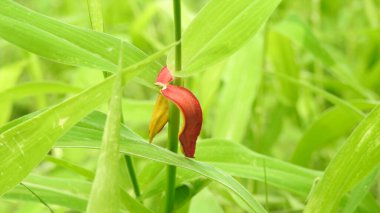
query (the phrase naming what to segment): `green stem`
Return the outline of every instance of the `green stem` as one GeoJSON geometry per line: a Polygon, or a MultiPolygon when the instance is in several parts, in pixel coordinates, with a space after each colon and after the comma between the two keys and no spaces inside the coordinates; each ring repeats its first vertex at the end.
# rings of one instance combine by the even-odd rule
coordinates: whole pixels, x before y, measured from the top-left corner
{"type": "MultiPolygon", "coordinates": [[[[168,149],[171,151],[176,153],[178,149],[178,136],[180,121],[180,114],[178,108],[174,104],[170,103],[169,110],[169,115],[168,138],[168,149]]],[[[168,165],[167,170],[167,180],[166,199],[165,212],[169,213],[173,211],[175,192],[176,170],[175,166],[168,165]]],[[[180,0],[173,0],[174,24],[174,29],[175,41],[177,42],[181,40],[181,5],[180,0]]],[[[182,69],[181,60],[181,42],[175,46],[175,71],[179,71],[182,69]]],[[[177,78],[173,84],[180,85],[182,84],[181,79],[177,78]]]]}
{"type": "MultiPolygon", "coordinates": [[[[102,9],[102,5],[100,0],[87,0],[87,2],[89,13],[92,29],[96,31],[103,32],[103,20],[102,9]]],[[[134,167],[133,161],[131,157],[127,155],[124,156],[124,157],[131,181],[134,191],[136,198],[140,198],[140,191],[138,182],[136,174],[134,167]]],[[[111,76],[111,73],[104,71],[103,70],[103,74],[104,78],[111,76]]],[[[121,120],[124,124],[124,120],[122,115],[121,120]]]]}
{"type": "Polygon", "coordinates": [[[33,194],[40,202],[41,203],[48,208],[51,213],[54,213],[54,211],[46,202],[31,189],[23,183],[21,181],[20,185],[24,186],[27,190],[33,194]]]}
{"type": "Polygon", "coordinates": [[[136,198],[139,198],[141,194],[137,178],[135,171],[133,162],[132,158],[128,155],[124,155],[125,160],[128,170],[128,171],[131,181],[134,191],[136,198]]]}

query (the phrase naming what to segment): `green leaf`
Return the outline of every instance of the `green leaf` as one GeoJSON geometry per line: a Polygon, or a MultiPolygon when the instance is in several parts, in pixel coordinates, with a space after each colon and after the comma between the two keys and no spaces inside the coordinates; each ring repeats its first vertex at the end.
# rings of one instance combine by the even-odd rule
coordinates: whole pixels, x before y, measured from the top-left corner
{"type": "Polygon", "coordinates": [[[257,180],[264,183],[264,182],[275,187],[289,191],[303,196],[307,195],[315,178],[322,174],[320,172],[300,167],[283,161],[254,152],[240,144],[226,140],[214,139],[208,139],[200,142],[197,148],[197,157],[200,161],[208,163],[227,172],[233,176],[257,180]],[[230,156],[227,158],[224,156],[230,156]]]}
{"type": "MultiPolygon", "coordinates": [[[[69,208],[70,209],[80,211],[84,211],[86,206],[87,200],[87,195],[90,189],[90,182],[75,180],[71,180],[59,178],[43,177],[35,175],[29,175],[23,182],[26,186],[32,190],[47,203],[51,205],[57,205],[69,208]]],[[[22,185],[18,185],[13,189],[2,196],[2,198],[7,200],[22,201],[28,201],[39,202],[39,200],[29,191],[22,185]]]]}
{"type": "Polygon", "coordinates": [[[124,123],[128,124],[142,125],[140,124],[147,125],[148,125],[151,118],[152,111],[154,107],[155,101],[147,100],[126,99],[123,99],[122,104],[124,116],[123,115],[124,121],[124,123]]]}
{"type": "Polygon", "coordinates": [[[224,212],[222,207],[220,205],[217,200],[217,197],[212,194],[208,189],[204,189],[206,190],[202,190],[199,194],[194,197],[192,201],[190,206],[189,213],[200,213],[205,212],[222,213],[224,212]]]}
{"type": "Polygon", "coordinates": [[[57,139],[79,121],[80,119],[88,114],[108,98],[112,86],[113,78],[111,78],[94,87],[68,99],[62,103],[52,107],[38,115],[0,134],[0,155],[5,157],[1,158],[0,168],[2,179],[0,183],[0,195],[9,190],[23,179],[38,163],[42,161],[57,139]]]}
{"type": "Polygon", "coordinates": [[[355,127],[355,126],[361,119],[354,113],[341,107],[335,107],[331,109],[318,116],[316,119],[306,131],[297,145],[292,157],[292,162],[293,162],[299,165],[306,166],[308,165],[312,157],[313,153],[327,145],[329,145],[346,134],[355,127]]]}
{"type": "Polygon", "coordinates": [[[210,183],[210,180],[207,179],[203,177],[197,177],[187,181],[176,187],[175,192],[175,204],[174,209],[178,209],[189,203],[195,195],[210,183]]]}
{"type": "MultiPolygon", "coordinates": [[[[290,76],[299,80],[300,72],[298,65],[296,61],[296,56],[292,44],[290,40],[284,36],[274,31],[270,31],[268,37],[268,55],[273,65],[274,71],[279,73],[283,73],[285,75],[290,76]]],[[[299,93],[297,85],[292,84],[283,79],[278,79],[281,88],[279,92],[281,93],[287,102],[287,104],[294,106],[296,104],[298,97],[298,93],[299,93]]]]}
{"type": "Polygon", "coordinates": [[[344,63],[339,62],[333,58],[333,57],[325,48],[322,44],[313,33],[312,29],[308,25],[302,21],[302,19],[295,15],[291,15],[285,19],[274,27],[275,30],[280,33],[287,37],[297,44],[309,51],[315,58],[324,64],[327,68],[331,69],[332,74],[336,76],[340,81],[347,84],[365,97],[371,97],[373,96],[372,92],[363,87],[359,82],[356,77],[352,74],[353,72],[347,68],[344,63]]]}
{"type": "MultiPolygon", "coordinates": [[[[43,160],[45,156],[52,147],[55,141],[59,138],[80,120],[94,110],[101,104],[110,97],[112,86],[115,79],[113,75],[102,82],[54,106],[31,118],[25,118],[18,120],[3,128],[0,134],[0,156],[4,156],[0,161],[0,176],[2,180],[0,183],[0,196],[20,182],[36,166],[43,160]]],[[[123,70],[122,75],[124,82],[126,82],[141,72],[145,66],[163,55],[171,46],[163,50],[134,65],[123,70]]]]}
{"type": "Polygon", "coordinates": [[[215,107],[215,119],[213,123],[213,129],[212,136],[215,138],[223,138],[238,142],[241,142],[245,134],[249,121],[251,118],[252,105],[254,101],[261,81],[263,56],[263,40],[261,37],[257,36],[231,57],[226,67],[223,87],[218,99],[219,101],[215,107]]]}
{"type": "Polygon", "coordinates": [[[332,103],[345,109],[346,110],[353,112],[354,115],[358,118],[363,118],[365,115],[362,111],[353,105],[349,102],[337,96],[317,87],[303,80],[298,80],[291,77],[286,76],[281,73],[272,73],[279,77],[292,83],[297,84],[308,89],[309,90],[314,92],[320,95],[325,98],[332,103]]]}
{"type": "MultiPolygon", "coordinates": [[[[13,1],[7,0],[2,0],[0,3],[0,37],[18,46],[43,57],[61,63],[78,66],[93,68],[110,72],[114,72],[117,68],[118,54],[120,51],[120,40],[109,35],[102,33],[79,28],[63,23],[40,14],[26,8],[13,1]]],[[[128,67],[147,57],[141,50],[128,43],[123,42],[123,67],[128,67]]],[[[154,82],[157,73],[162,67],[159,63],[150,63],[144,70],[143,82],[140,80],[141,83],[154,82]]]]}
{"type": "Polygon", "coordinates": [[[57,158],[56,158],[49,155],[47,156],[46,156],[45,160],[67,169],[72,171],[84,177],[89,180],[93,180],[95,175],[94,174],[93,172],[84,168],[67,161],[57,158]]]}
{"type": "Polygon", "coordinates": [[[328,166],[321,180],[317,185],[309,200],[306,207],[305,212],[336,212],[341,200],[348,191],[350,190],[379,165],[380,159],[380,107],[376,106],[372,111],[358,126],[343,145],[328,166]]]}
{"type": "MultiPolygon", "coordinates": [[[[87,202],[91,187],[91,182],[84,181],[80,180],[46,177],[39,176],[31,174],[22,182],[27,186],[48,204],[61,206],[73,210],[84,212],[86,209],[87,202]]],[[[40,201],[23,186],[19,185],[2,196],[2,199],[16,201],[30,201],[39,203],[40,201]]],[[[123,199],[123,204],[128,210],[146,213],[151,212],[140,203],[134,199],[127,193],[123,190],[121,190],[121,195],[123,199]]]]}
{"type": "Polygon", "coordinates": [[[103,32],[103,20],[102,7],[101,0],[87,0],[87,2],[90,18],[91,23],[93,30],[100,32],[103,32]]]}
{"type": "MultiPolygon", "coordinates": [[[[248,205],[252,209],[258,212],[265,212],[264,208],[258,203],[246,189],[230,176],[220,170],[213,167],[207,164],[196,161],[171,152],[163,148],[150,144],[127,128],[122,128],[121,133],[123,140],[120,145],[120,151],[126,154],[141,157],[159,162],[177,166],[178,167],[182,167],[194,171],[222,184],[240,196],[248,205]]],[[[93,113],[87,117],[70,130],[65,136],[61,138],[56,147],[68,148],[71,147],[76,147],[99,148],[100,144],[99,142],[102,134],[102,131],[105,120],[105,116],[100,113],[93,113]]]]}
{"type": "MultiPolygon", "coordinates": [[[[351,192],[347,201],[344,206],[343,213],[350,213],[355,212],[355,211],[359,205],[370,191],[371,190],[371,186],[376,182],[379,171],[379,169],[377,169],[374,171],[359,183],[351,192]]],[[[378,207],[377,210],[373,210],[373,212],[377,212],[379,209],[378,207]]],[[[366,205],[367,208],[371,205],[366,205]]]]}
{"type": "MultiPolygon", "coordinates": [[[[216,166],[226,171],[235,176],[257,180],[264,182],[264,161],[267,168],[267,180],[268,184],[297,193],[301,195],[307,195],[315,178],[322,173],[316,171],[310,170],[287,163],[279,160],[255,153],[241,145],[237,143],[233,143],[226,140],[210,139],[200,141],[197,146],[197,150],[196,159],[216,166]]],[[[95,112],[85,118],[75,126],[59,140],[58,147],[98,147],[101,139],[102,131],[102,123],[104,123],[105,115],[98,112],[95,112]]],[[[175,157],[166,154],[166,150],[155,146],[151,146],[143,139],[124,126],[121,133],[124,140],[121,146],[121,151],[133,155],[150,159],[168,164],[177,164],[181,167],[189,169],[187,165],[188,159],[175,157]],[[138,147],[142,147],[140,151],[138,147]],[[181,159],[176,162],[176,159],[181,159]]],[[[201,172],[203,168],[191,167],[190,169],[205,176],[210,177],[209,174],[201,172]]],[[[157,175],[157,179],[162,179],[161,183],[166,177],[157,175]]],[[[192,177],[182,173],[180,176],[192,177]]]]}
{"type": "MultiPolygon", "coordinates": [[[[20,62],[13,63],[9,65],[1,67],[0,70],[0,93],[14,86],[22,72],[22,68],[26,65],[25,61],[18,61],[20,62]]],[[[7,101],[0,98],[1,103],[0,106],[0,125],[4,124],[10,118],[12,110],[12,102],[11,100],[7,100],[7,101]]]]}
{"type": "Polygon", "coordinates": [[[152,213],[152,211],[144,206],[144,205],[135,199],[130,196],[125,190],[121,190],[121,200],[123,201],[123,205],[131,212],[148,213],[152,213]]]}
{"type": "Polygon", "coordinates": [[[336,63],[332,57],[325,49],[322,44],[313,33],[309,26],[305,23],[304,23],[302,19],[295,15],[291,15],[279,23],[274,27],[275,30],[291,39],[292,41],[308,50],[327,66],[332,66],[336,63]]]}
{"type": "Polygon", "coordinates": [[[120,158],[119,147],[121,123],[122,111],[121,103],[122,97],[122,78],[121,74],[122,68],[122,55],[120,50],[119,67],[113,87],[106,121],[103,136],[100,152],[98,159],[96,172],[92,187],[86,212],[90,213],[101,212],[118,212],[120,203],[120,192],[119,187],[120,181],[119,176],[120,164],[119,166],[120,158]]]}
{"type": "Polygon", "coordinates": [[[199,73],[186,81],[186,87],[190,89],[194,93],[198,99],[200,103],[202,108],[202,112],[205,120],[209,112],[213,111],[213,104],[218,97],[218,93],[220,89],[220,86],[222,82],[222,75],[225,68],[225,63],[221,63],[208,67],[206,72],[199,73]]]}
{"type": "Polygon", "coordinates": [[[9,101],[16,100],[32,96],[34,96],[42,94],[51,94],[58,93],[56,94],[65,93],[77,93],[83,90],[80,88],[58,82],[32,82],[30,83],[26,83],[17,85],[8,89],[4,91],[0,92],[0,100],[3,101],[9,101]]]}
{"type": "MultiPolygon", "coordinates": [[[[245,43],[253,37],[268,19],[282,0],[241,0],[237,1],[233,0],[212,0],[203,8],[184,32],[182,42],[183,49],[182,54],[182,63],[183,69],[180,73],[176,73],[176,75],[184,76],[191,75],[204,69],[229,56],[235,52],[245,43]]],[[[170,70],[174,70],[174,54],[169,54],[168,65],[170,70]]]]}
{"type": "MultiPolygon", "coordinates": [[[[121,144],[121,152],[167,164],[170,164],[193,171],[221,183],[241,197],[246,195],[240,193],[240,186],[231,183],[230,177],[223,172],[221,174],[215,174],[215,167],[223,170],[234,176],[238,177],[251,179],[266,183],[275,187],[289,191],[305,197],[308,195],[314,181],[317,177],[322,175],[322,172],[312,170],[304,168],[270,157],[259,154],[252,151],[240,144],[224,140],[213,139],[203,140],[198,143],[196,158],[198,161],[191,160],[169,152],[165,149],[149,144],[143,139],[124,126],[121,131],[123,140],[121,144]]],[[[61,138],[56,146],[63,148],[99,148],[102,134],[102,130],[105,120],[105,115],[99,112],[95,112],[86,117],[61,138]]],[[[190,180],[196,176],[179,169],[178,174],[181,178],[179,182],[190,180]]],[[[161,183],[165,181],[165,177],[156,172],[157,183],[161,183]]],[[[144,194],[144,198],[152,195],[144,194]]],[[[159,193],[159,188],[157,192],[148,192],[151,193],[159,193]]],[[[217,173],[222,170],[216,169],[217,173]]],[[[246,202],[248,198],[243,198],[246,202]]],[[[367,198],[364,202],[368,202],[367,198]]]]}

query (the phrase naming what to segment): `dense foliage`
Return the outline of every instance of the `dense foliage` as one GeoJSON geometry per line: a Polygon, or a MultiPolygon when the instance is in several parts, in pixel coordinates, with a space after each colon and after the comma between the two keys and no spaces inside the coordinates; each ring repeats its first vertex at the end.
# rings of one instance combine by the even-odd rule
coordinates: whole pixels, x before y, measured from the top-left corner
{"type": "Polygon", "coordinates": [[[176,69],[177,54],[174,33],[172,0],[90,0],[86,1],[48,0],[0,0],[0,212],[86,212],[164,212],[168,165],[176,166],[174,212],[369,212],[380,212],[379,164],[380,160],[380,52],[380,0],[317,0],[307,1],[253,0],[182,0],[182,44],[181,70],[176,69]],[[167,126],[156,136],[153,145],[149,143],[149,124],[159,89],[155,84],[158,72],[166,65],[198,99],[203,111],[203,124],[193,159],[166,149],[168,139],[167,126]]]}

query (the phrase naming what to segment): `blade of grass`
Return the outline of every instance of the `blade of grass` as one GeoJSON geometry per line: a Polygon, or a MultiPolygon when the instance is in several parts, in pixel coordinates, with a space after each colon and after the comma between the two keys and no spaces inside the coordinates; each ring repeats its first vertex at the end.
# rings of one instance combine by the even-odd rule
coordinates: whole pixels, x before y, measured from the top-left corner
{"type": "Polygon", "coordinates": [[[48,208],[51,213],[54,213],[54,210],[40,197],[31,189],[23,183],[21,181],[20,185],[24,186],[27,190],[35,196],[40,202],[42,204],[48,208]]]}
{"type": "MultiPolygon", "coordinates": [[[[71,179],[70,180],[62,178],[44,177],[31,174],[23,181],[44,200],[47,204],[65,207],[72,210],[76,210],[81,212],[85,211],[88,198],[91,188],[91,183],[86,181],[71,179]]],[[[15,188],[5,194],[1,199],[20,202],[24,201],[35,202],[40,202],[28,192],[20,186],[16,186],[15,188]]],[[[131,212],[135,211],[145,213],[152,212],[146,208],[139,202],[130,196],[125,190],[121,190],[122,202],[123,206],[131,212]]]]}
{"type": "Polygon", "coordinates": [[[350,136],[340,149],[336,155],[329,164],[324,173],[321,180],[317,185],[314,191],[311,195],[310,199],[305,208],[305,212],[332,212],[337,211],[341,200],[348,191],[356,185],[379,165],[380,157],[380,107],[376,106],[372,111],[359,125],[350,136]]]}
{"type": "Polygon", "coordinates": [[[103,32],[103,20],[102,5],[101,0],[87,0],[87,3],[92,29],[99,32],[103,32]]]}
{"type": "Polygon", "coordinates": [[[122,68],[122,42],[121,44],[119,62],[119,69],[116,75],[111,98],[106,122],[103,135],[102,143],[98,160],[95,177],[92,187],[86,212],[90,213],[101,212],[118,212],[120,207],[120,193],[119,186],[120,182],[119,173],[120,167],[119,163],[120,155],[119,151],[120,131],[122,113],[121,109],[122,91],[122,78],[121,74],[122,68]]]}
{"type": "MultiPolygon", "coordinates": [[[[290,40],[284,36],[274,31],[270,31],[267,36],[268,40],[268,55],[271,62],[273,64],[274,72],[282,73],[282,74],[293,77],[293,78],[298,79],[300,75],[300,70],[297,63],[295,59],[296,57],[294,49],[290,40]]],[[[288,102],[286,103],[293,106],[295,106],[297,101],[299,92],[297,86],[283,79],[278,79],[279,83],[281,87],[280,93],[283,94],[284,99],[288,102]]]]}
{"type": "MultiPolygon", "coordinates": [[[[28,9],[13,1],[8,0],[4,0],[0,2],[0,37],[18,46],[45,58],[61,63],[76,66],[80,66],[92,68],[109,72],[115,72],[117,67],[120,39],[111,36],[103,33],[83,29],[60,22],[28,9]]],[[[147,57],[145,53],[139,49],[128,43],[123,42],[123,67],[128,67],[147,57]]],[[[162,67],[159,63],[154,62],[143,68],[144,74],[138,82],[148,85],[155,80],[156,74],[162,67]]]]}
{"type": "MultiPolygon", "coordinates": [[[[14,86],[16,83],[22,72],[23,67],[26,65],[26,61],[20,61],[7,65],[0,68],[0,93],[14,86]]],[[[7,101],[0,99],[2,102],[0,105],[0,125],[1,125],[8,121],[11,115],[12,111],[12,101],[10,100],[7,101]]]]}
{"type": "MultiPolygon", "coordinates": [[[[41,67],[41,63],[39,58],[35,55],[34,54],[30,54],[29,62],[30,68],[29,72],[31,76],[32,79],[30,80],[35,81],[44,81],[43,71],[41,67]]],[[[37,103],[37,106],[39,109],[44,108],[47,106],[47,101],[46,97],[42,94],[40,95],[39,95],[35,98],[37,103]]]]}
{"type": "MultiPolygon", "coordinates": [[[[182,71],[175,75],[182,76],[187,76],[199,72],[236,52],[240,47],[253,37],[272,14],[276,7],[280,4],[281,0],[273,0],[269,1],[265,0],[241,0],[237,1],[233,0],[212,0],[201,10],[183,34],[183,52],[182,56],[183,64],[182,71]]],[[[168,63],[169,69],[174,70],[174,52],[168,56],[168,63]]]]}
{"type": "Polygon", "coordinates": [[[43,94],[54,94],[77,93],[83,90],[77,87],[66,84],[65,84],[58,82],[33,82],[29,83],[26,83],[17,85],[8,89],[4,91],[0,92],[0,98],[1,102],[6,101],[11,101],[20,99],[32,96],[37,96],[43,94]]]}
{"type": "Polygon", "coordinates": [[[261,36],[257,36],[247,43],[247,44],[231,57],[226,67],[223,87],[220,92],[218,99],[219,100],[215,107],[215,111],[212,132],[212,137],[229,139],[238,142],[242,142],[249,122],[251,117],[252,105],[256,97],[261,81],[264,44],[261,36]]]}
{"type": "Polygon", "coordinates": [[[373,185],[377,178],[379,173],[379,169],[377,169],[374,171],[358,184],[351,192],[348,199],[347,200],[342,211],[344,213],[350,213],[355,212],[355,211],[365,198],[368,193],[370,193],[371,186],[373,185]]]}
{"type": "MultiPolygon", "coordinates": [[[[115,78],[112,76],[102,82],[42,112],[31,118],[16,121],[11,124],[16,126],[5,126],[0,134],[0,156],[4,156],[0,161],[0,175],[2,180],[0,183],[0,196],[15,186],[36,166],[43,160],[45,156],[52,147],[55,141],[63,135],[73,126],[84,117],[95,109],[101,104],[110,96],[110,92],[115,78]]],[[[125,68],[122,73],[124,83],[131,79],[142,72],[144,67],[148,65],[158,58],[165,54],[172,46],[169,46],[163,50],[132,66],[125,68]]]]}
{"type": "MultiPolygon", "coordinates": [[[[101,0],[87,0],[87,4],[88,6],[91,23],[93,30],[100,32],[103,32],[103,22],[102,7],[101,0]]],[[[132,159],[130,156],[125,155],[124,158],[129,172],[128,173],[132,183],[134,191],[136,197],[140,197],[140,191],[135,171],[132,159]]],[[[106,78],[111,75],[107,72],[102,71],[105,78],[106,78]]],[[[124,124],[124,119],[122,114],[121,119],[124,124]]],[[[121,54],[122,52],[122,46],[121,48],[121,54]]]]}
{"type": "Polygon", "coordinates": [[[291,161],[299,165],[304,166],[310,165],[309,164],[313,154],[318,150],[337,141],[338,139],[347,134],[360,122],[361,118],[357,117],[353,112],[338,106],[328,110],[319,115],[306,131],[298,143],[293,154],[291,161]]]}
{"type": "MultiPolygon", "coordinates": [[[[263,164],[265,160],[266,172],[266,180],[269,185],[295,193],[306,198],[315,179],[323,174],[320,172],[300,167],[277,159],[253,152],[247,148],[240,144],[225,140],[215,139],[209,139],[200,141],[197,149],[197,161],[184,158],[180,155],[171,153],[161,147],[153,146],[124,126],[121,131],[122,139],[120,146],[121,152],[167,164],[175,165],[200,174],[220,183],[230,189],[235,188],[233,191],[247,201],[243,194],[239,194],[239,190],[227,181],[230,177],[226,176],[225,172],[238,177],[256,180],[264,183],[265,179],[263,164]],[[224,176],[214,176],[214,167],[222,169],[224,176]],[[205,164],[207,168],[203,167],[205,164]]],[[[105,115],[98,112],[94,112],[81,121],[74,127],[58,142],[57,147],[64,148],[99,148],[102,134],[102,130],[105,120],[105,115]]],[[[183,181],[196,177],[188,174],[184,169],[178,169],[178,177],[188,177],[179,181],[183,181]]],[[[158,183],[162,183],[166,180],[164,174],[153,176],[158,180],[153,180],[158,183]]],[[[373,206],[372,210],[376,209],[372,198],[367,196],[364,202],[369,203],[373,206]]],[[[144,196],[151,196],[155,193],[160,193],[166,187],[162,185],[152,194],[144,196]]],[[[153,184],[150,178],[148,182],[153,184]]]]}
{"type": "Polygon", "coordinates": [[[142,203],[136,200],[129,195],[125,190],[121,190],[121,199],[123,200],[123,204],[130,212],[147,213],[152,213],[152,211],[144,206],[142,203]]]}
{"type": "Polygon", "coordinates": [[[291,15],[285,19],[274,27],[275,30],[280,33],[292,40],[294,43],[298,44],[303,47],[311,53],[317,59],[323,63],[326,67],[330,69],[332,74],[336,76],[339,80],[347,84],[358,92],[365,97],[372,99],[375,97],[373,92],[367,89],[360,84],[356,77],[352,74],[353,72],[345,68],[341,62],[337,62],[330,53],[326,50],[322,44],[313,33],[312,29],[297,16],[295,15],[291,15]]]}
{"type": "Polygon", "coordinates": [[[324,90],[310,84],[304,81],[292,78],[287,76],[280,73],[270,73],[286,80],[292,83],[297,84],[306,88],[322,96],[331,102],[348,110],[353,112],[354,114],[357,118],[361,118],[365,117],[365,114],[359,109],[350,103],[324,90]]]}
{"type": "Polygon", "coordinates": [[[61,159],[53,157],[49,155],[45,157],[45,161],[47,161],[53,163],[57,165],[72,171],[88,179],[89,180],[93,180],[95,175],[94,174],[93,172],[89,170],[84,168],[77,165],[61,159]]]}
{"type": "MultiPolygon", "coordinates": [[[[60,206],[79,211],[84,211],[86,206],[87,200],[86,195],[90,188],[90,183],[85,181],[73,180],[58,178],[45,177],[37,176],[32,174],[26,178],[23,182],[25,184],[47,203],[47,204],[60,206]]],[[[22,186],[18,185],[10,191],[6,193],[2,196],[2,199],[15,201],[20,202],[24,201],[35,202],[39,202],[39,200],[22,186]]]]}
{"type": "MultiPolygon", "coordinates": [[[[148,159],[167,164],[173,165],[194,171],[220,183],[231,190],[243,199],[251,209],[260,212],[266,212],[265,210],[252,196],[243,186],[229,175],[224,172],[209,165],[192,159],[185,158],[181,155],[172,152],[163,148],[150,144],[127,128],[123,127],[121,134],[123,139],[120,145],[120,151],[123,153],[138,157],[142,157],[148,159]]],[[[87,117],[70,130],[70,132],[60,139],[56,147],[65,148],[99,148],[99,142],[101,137],[101,133],[105,120],[104,114],[96,112],[87,117]]],[[[199,143],[200,147],[203,143],[199,143]]]]}

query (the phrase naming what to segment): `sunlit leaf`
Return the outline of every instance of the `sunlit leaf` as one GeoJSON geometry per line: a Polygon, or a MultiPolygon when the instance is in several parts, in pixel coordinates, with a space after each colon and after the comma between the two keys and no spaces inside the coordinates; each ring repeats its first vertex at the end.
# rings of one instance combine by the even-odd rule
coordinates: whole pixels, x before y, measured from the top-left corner
{"type": "Polygon", "coordinates": [[[224,83],[215,108],[215,117],[212,135],[216,138],[224,138],[239,142],[242,141],[246,131],[248,122],[251,118],[251,108],[257,94],[262,77],[263,59],[263,39],[257,36],[249,42],[235,54],[230,59],[226,66],[224,73],[224,83]],[[230,122],[225,122],[227,120],[230,122]]]}
{"type": "MultiPolygon", "coordinates": [[[[13,1],[8,0],[4,0],[0,2],[0,37],[18,46],[43,57],[57,62],[76,66],[80,66],[93,68],[110,72],[115,72],[117,67],[118,55],[120,51],[120,40],[104,33],[96,32],[66,24],[40,14],[26,8],[13,1]]],[[[123,42],[123,67],[129,66],[147,57],[147,55],[129,43],[123,42]]],[[[161,67],[158,63],[152,63],[144,69],[144,76],[145,82],[154,82],[155,76],[161,67]]]]}
{"type": "MultiPolygon", "coordinates": [[[[21,181],[36,166],[43,160],[45,156],[52,147],[54,142],[85,116],[90,113],[109,98],[114,80],[114,75],[100,83],[42,112],[31,118],[22,119],[15,121],[12,127],[8,126],[3,128],[0,134],[0,155],[4,156],[0,161],[0,176],[2,180],[0,183],[0,196],[9,190],[21,181]]],[[[126,82],[141,72],[141,68],[145,66],[164,54],[171,46],[151,56],[137,64],[123,70],[122,76],[124,81],[126,82]]]]}
{"type": "MultiPolygon", "coordinates": [[[[241,46],[253,37],[268,19],[282,0],[273,0],[269,1],[265,0],[241,0],[237,1],[233,0],[211,0],[200,12],[185,31],[183,35],[182,44],[183,48],[182,57],[183,70],[176,74],[183,76],[190,75],[205,69],[207,67],[229,56],[239,49],[241,46]]],[[[174,54],[170,54],[168,60],[169,70],[173,70],[174,54]]]]}
{"type": "Polygon", "coordinates": [[[119,143],[121,139],[120,134],[122,115],[121,107],[122,93],[122,57],[120,53],[119,62],[119,68],[116,74],[111,97],[109,102],[109,106],[106,123],[105,123],[100,151],[98,159],[95,177],[93,182],[86,212],[90,213],[101,212],[119,212],[120,198],[121,197],[119,187],[121,181],[119,177],[120,163],[119,143]]]}
{"type": "MultiPolygon", "coordinates": [[[[185,168],[194,171],[222,184],[237,194],[254,210],[258,212],[266,212],[263,208],[242,185],[230,176],[218,169],[206,164],[186,158],[162,148],[150,144],[127,128],[123,128],[121,134],[124,139],[120,145],[121,152],[131,155],[148,159],[185,168]]],[[[71,129],[69,133],[64,136],[57,145],[57,147],[84,147],[99,148],[102,131],[105,120],[104,114],[94,113],[92,115],[83,120],[76,126],[71,129]]]]}
{"type": "Polygon", "coordinates": [[[376,107],[358,126],[342,146],[327,168],[321,180],[317,185],[308,202],[305,211],[308,212],[333,212],[338,210],[339,204],[344,195],[378,166],[380,159],[380,107],[376,107]]]}

